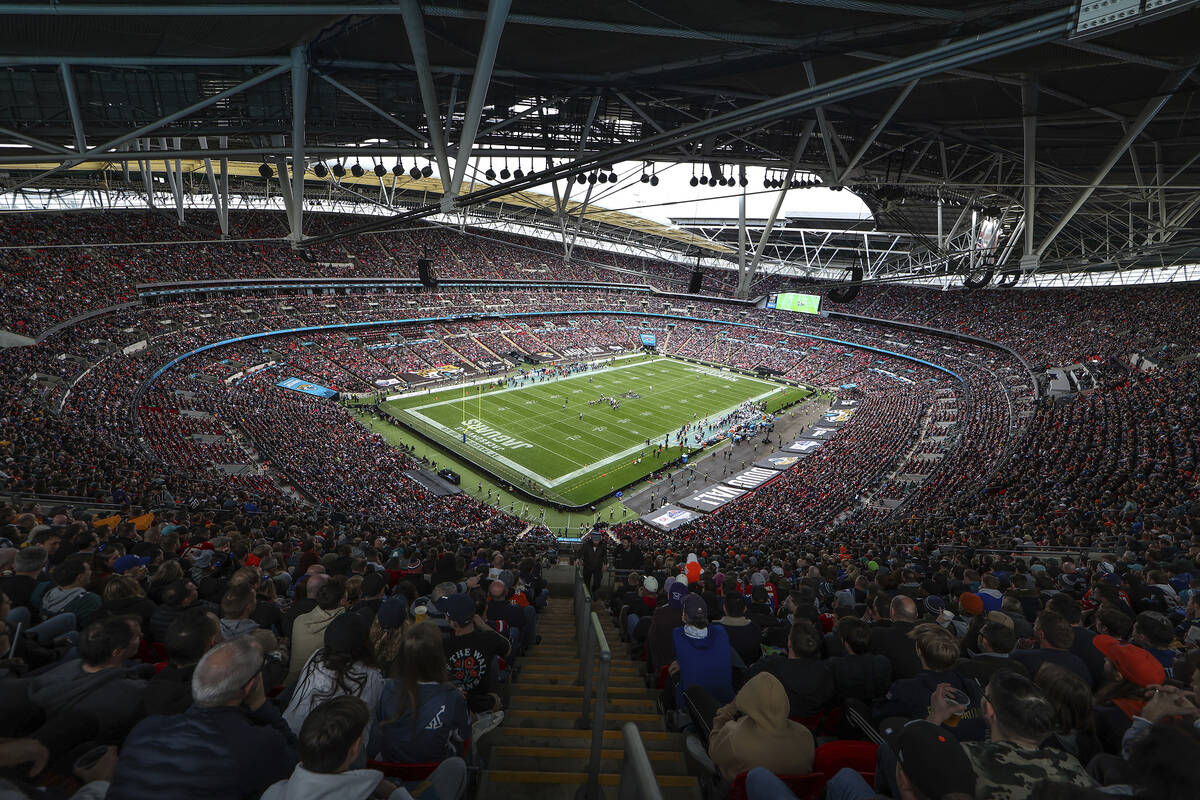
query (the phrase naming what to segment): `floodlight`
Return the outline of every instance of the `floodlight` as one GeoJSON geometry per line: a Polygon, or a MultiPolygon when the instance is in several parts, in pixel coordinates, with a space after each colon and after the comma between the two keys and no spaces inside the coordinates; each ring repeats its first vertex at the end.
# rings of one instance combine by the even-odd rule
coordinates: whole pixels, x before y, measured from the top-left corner
{"type": "Polygon", "coordinates": [[[356,178],[360,178],[364,175],[365,171],[361,164],[357,162],[351,167],[351,174],[356,178]]]}
{"type": "Polygon", "coordinates": [[[275,174],[271,167],[268,164],[264,163],[260,165],[258,172],[261,176],[269,180],[275,174]]]}

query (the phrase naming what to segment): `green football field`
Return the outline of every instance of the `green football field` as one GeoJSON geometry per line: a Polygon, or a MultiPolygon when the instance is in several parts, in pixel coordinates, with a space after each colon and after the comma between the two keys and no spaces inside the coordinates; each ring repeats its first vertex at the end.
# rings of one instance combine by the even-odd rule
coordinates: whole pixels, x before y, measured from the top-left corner
{"type": "Polygon", "coordinates": [[[708,418],[714,422],[748,400],[765,401],[770,411],[806,398],[807,391],[761,379],[660,357],[617,360],[613,365],[563,378],[523,383],[515,388],[449,387],[386,401],[382,407],[395,418],[463,458],[516,485],[552,501],[577,506],[588,504],[633,482],[698,446],[698,436],[679,444],[676,435],[681,426],[708,418]],[[671,446],[654,458],[653,445],[661,445],[668,434],[671,446]],[[588,403],[602,396],[616,398],[620,405],[614,409],[606,402],[588,403]]]}

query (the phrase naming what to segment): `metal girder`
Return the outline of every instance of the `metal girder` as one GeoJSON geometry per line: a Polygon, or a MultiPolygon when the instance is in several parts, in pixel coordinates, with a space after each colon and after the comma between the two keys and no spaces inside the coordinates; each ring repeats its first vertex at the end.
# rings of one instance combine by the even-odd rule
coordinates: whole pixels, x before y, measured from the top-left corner
{"type": "Polygon", "coordinates": [[[69,111],[75,140],[76,152],[83,152],[87,149],[82,118],[75,84],[70,65],[64,63],[59,65],[60,74],[69,111]]]}
{"type": "Polygon", "coordinates": [[[1051,229],[1036,250],[1036,255],[1040,258],[1051,244],[1088,200],[1111,170],[1155,116],[1165,105],[1174,93],[1191,74],[1197,65],[1193,63],[1172,73],[1162,85],[1158,93],[1148,101],[1136,119],[1131,122],[1122,138],[1113,148],[1092,177],[1091,181],[1051,229]]]}
{"type": "Polygon", "coordinates": [[[460,190],[467,165],[471,157],[490,80],[505,22],[511,7],[511,0],[490,0],[485,22],[482,40],[477,57],[476,66],[468,96],[459,146],[456,155],[452,179],[439,207],[448,212],[460,190]]]}
{"type": "MultiPolygon", "coordinates": [[[[817,105],[814,110],[820,130],[829,169],[830,180],[836,180],[839,173],[834,150],[832,129],[824,113],[823,106],[817,105]]],[[[804,61],[804,68],[810,87],[815,87],[817,83],[811,61],[804,61]]]]}
{"type": "Polygon", "coordinates": [[[814,120],[807,120],[805,124],[789,166],[787,174],[780,189],[774,206],[761,235],[750,265],[744,280],[739,282],[739,292],[744,290],[748,291],[760,264],[765,246],[769,238],[791,183],[794,177],[796,165],[800,162],[811,138],[815,125],[814,120]]]}
{"type": "MultiPolygon", "coordinates": [[[[520,190],[586,172],[601,164],[632,160],[658,149],[797,114],[817,106],[841,101],[950,69],[1060,38],[1066,34],[1073,18],[1072,8],[1066,7],[912,55],[812,87],[757,103],[615,148],[588,158],[578,159],[528,175],[523,178],[454,198],[453,207],[477,204],[520,190]]],[[[311,239],[318,242],[378,229],[402,220],[426,217],[443,210],[440,203],[419,208],[407,213],[355,226],[311,239]]]]}
{"type": "Polygon", "coordinates": [[[1023,201],[1026,223],[1024,227],[1024,242],[1023,255],[1033,259],[1035,246],[1034,229],[1036,194],[1036,146],[1038,91],[1038,80],[1031,76],[1027,76],[1021,87],[1022,118],[1023,130],[1023,168],[1024,196],[1023,201]]]}
{"type": "MultiPolygon", "coordinates": [[[[30,136],[21,132],[2,127],[0,127],[0,135],[19,140],[47,153],[59,154],[74,155],[76,151],[30,136]]],[[[45,156],[38,156],[39,160],[44,160],[45,156]]],[[[5,157],[3,160],[9,160],[5,157]]]]}
{"type": "MultiPolygon", "coordinates": [[[[179,159],[175,159],[172,167],[172,160],[164,157],[163,162],[166,169],[167,178],[173,197],[179,223],[184,222],[183,181],[181,170],[181,164],[179,159]]],[[[159,137],[160,148],[166,153],[170,149],[165,137],[159,137]]],[[[177,136],[173,141],[177,150],[181,141],[177,136]]]]}
{"type": "Polygon", "coordinates": [[[861,144],[859,148],[843,170],[836,182],[844,184],[867,151],[871,147],[919,82],[918,78],[906,84],[861,144]]]}
{"type": "Polygon", "coordinates": [[[875,0],[771,0],[774,2],[868,13],[951,21],[963,18],[963,12],[951,9],[886,2],[875,0]]]}
{"type": "MultiPolygon", "coordinates": [[[[229,201],[227,160],[221,159],[222,174],[219,188],[214,173],[211,158],[205,158],[204,163],[207,179],[213,199],[222,238],[228,236],[229,230],[229,201]]],[[[201,149],[207,149],[207,138],[202,136],[198,140],[201,149]]],[[[224,144],[224,136],[218,144],[224,144]]]]}
{"type": "Polygon", "coordinates": [[[328,83],[339,91],[411,135],[419,141],[428,142],[428,138],[415,129],[396,117],[389,113],[322,71],[313,69],[313,73],[319,78],[328,83]]]}
{"type": "MultiPolygon", "coordinates": [[[[434,152],[444,192],[450,192],[451,178],[445,138],[440,116],[440,104],[430,65],[423,17],[417,0],[401,0],[405,29],[412,54],[429,135],[429,141],[434,152]]],[[[452,113],[451,108],[447,115],[447,125],[452,113]]]]}
{"type": "Polygon", "coordinates": [[[165,116],[155,121],[88,150],[70,159],[66,159],[57,167],[25,180],[15,188],[19,189],[62,171],[73,165],[93,159],[99,154],[104,154],[127,142],[133,141],[161,127],[249,89],[291,69],[290,63],[274,67],[234,86],[165,116]]]}
{"type": "MultiPolygon", "coordinates": [[[[308,77],[307,58],[305,48],[300,45],[291,49],[292,131],[292,159],[291,194],[293,198],[293,205],[289,216],[290,240],[295,244],[303,240],[303,216],[304,178],[306,170],[305,151],[305,128],[307,107],[308,77]]],[[[280,174],[281,183],[287,182],[287,174],[280,174]]]]}
{"type": "MultiPolygon", "coordinates": [[[[3,14],[50,16],[165,16],[171,17],[260,16],[367,16],[403,14],[402,6],[394,4],[346,3],[241,4],[157,3],[104,4],[46,2],[5,4],[3,14]]],[[[510,20],[516,24],[555,28],[597,31],[671,38],[692,39],[754,45],[789,47],[794,46],[793,40],[783,37],[723,31],[702,31],[689,28],[609,22],[530,14],[515,14],[510,20]]],[[[423,10],[428,17],[474,20],[484,20],[487,16],[482,12],[450,6],[426,6],[423,10]]]]}

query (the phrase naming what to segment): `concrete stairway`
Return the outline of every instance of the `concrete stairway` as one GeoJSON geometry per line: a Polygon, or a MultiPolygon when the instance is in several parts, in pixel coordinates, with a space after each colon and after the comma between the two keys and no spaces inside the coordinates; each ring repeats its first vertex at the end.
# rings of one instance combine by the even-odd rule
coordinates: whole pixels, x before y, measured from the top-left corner
{"type": "MultiPolygon", "coordinates": [[[[538,621],[543,642],[522,658],[519,678],[513,683],[503,726],[490,736],[489,768],[483,773],[478,800],[525,798],[540,800],[572,800],[580,786],[586,783],[591,742],[591,725],[584,731],[575,726],[582,712],[583,688],[576,683],[579,665],[571,597],[555,597],[538,621]]],[[[695,778],[687,774],[682,735],[668,732],[661,716],[656,710],[656,693],[646,688],[635,664],[624,656],[624,649],[606,611],[596,606],[613,653],[606,706],[600,782],[606,797],[615,799],[620,778],[623,742],[620,727],[630,721],[638,727],[665,800],[701,800],[701,791],[695,778]]]]}

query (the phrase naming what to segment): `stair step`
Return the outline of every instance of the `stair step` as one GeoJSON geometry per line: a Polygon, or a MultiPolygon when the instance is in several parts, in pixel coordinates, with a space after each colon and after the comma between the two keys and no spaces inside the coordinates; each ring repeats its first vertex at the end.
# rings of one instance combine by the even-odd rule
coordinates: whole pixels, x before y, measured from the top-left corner
{"type": "MultiPolygon", "coordinates": [[[[577,670],[560,670],[553,672],[528,673],[523,669],[520,677],[514,682],[513,686],[534,686],[545,685],[572,686],[576,685],[577,675],[577,670]]],[[[610,675],[608,683],[610,687],[617,686],[629,688],[646,688],[642,677],[634,672],[610,675]]]]}
{"type": "MultiPolygon", "coordinates": [[[[541,727],[516,727],[506,725],[496,730],[502,740],[526,746],[558,747],[567,742],[573,745],[586,747],[590,744],[591,730],[549,728],[541,727]]],[[[640,730],[640,734],[647,750],[669,750],[673,752],[684,752],[683,735],[663,730],[640,730]]],[[[619,745],[622,741],[622,732],[618,730],[603,730],[603,741],[609,745],[619,745]]]]}
{"type": "MultiPolygon", "coordinates": [[[[542,709],[565,710],[580,709],[582,702],[582,696],[577,698],[553,696],[519,695],[510,697],[508,708],[513,709],[542,709]]],[[[636,698],[616,697],[608,696],[606,700],[606,708],[618,708],[649,713],[656,712],[655,700],[644,698],[636,698]]],[[[595,698],[591,698],[591,705],[595,705],[595,698]]]]}
{"type": "MultiPolygon", "coordinates": [[[[488,770],[485,774],[491,782],[542,784],[557,784],[580,785],[587,781],[587,772],[557,772],[510,770],[488,770]]],[[[679,787],[683,788],[696,786],[696,779],[690,776],[674,775],[658,775],[656,780],[661,787],[679,787]]],[[[615,772],[608,773],[602,772],[599,777],[600,786],[615,786],[619,784],[620,774],[615,772]]]]}
{"type": "MultiPolygon", "coordinates": [[[[590,746],[568,747],[539,747],[503,745],[492,748],[492,763],[501,765],[507,771],[537,770],[550,771],[576,769],[587,764],[590,758],[590,746]],[[568,760],[572,763],[561,763],[568,760]]],[[[656,774],[686,775],[687,765],[682,753],[676,751],[657,750],[646,752],[656,774]]],[[[601,772],[619,772],[623,755],[623,749],[601,749],[601,772]]]]}
{"type": "MultiPolygon", "coordinates": [[[[543,684],[538,685],[534,684],[527,685],[518,683],[514,684],[513,697],[520,696],[527,694],[535,696],[571,697],[582,698],[583,694],[583,686],[564,684],[549,685],[543,684]]],[[[657,692],[647,689],[643,686],[614,686],[610,684],[607,691],[609,696],[632,697],[643,697],[653,702],[657,697],[657,692]]],[[[596,693],[593,687],[593,695],[596,693]]]]}
{"type": "MultiPolygon", "coordinates": [[[[527,672],[555,672],[563,670],[579,671],[580,661],[576,659],[564,659],[542,659],[534,661],[526,661],[521,664],[521,670],[527,672]]],[[[610,674],[621,674],[638,672],[637,668],[630,662],[615,662],[610,664],[610,674]]]]}
{"type": "MultiPolygon", "coordinates": [[[[573,728],[580,715],[580,709],[570,710],[508,709],[505,715],[505,727],[537,726],[555,728],[573,728]]],[[[665,730],[665,722],[660,714],[653,713],[616,712],[605,710],[605,727],[617,730],[626,722],[633,722],[649,730],[665,730]]]]}

